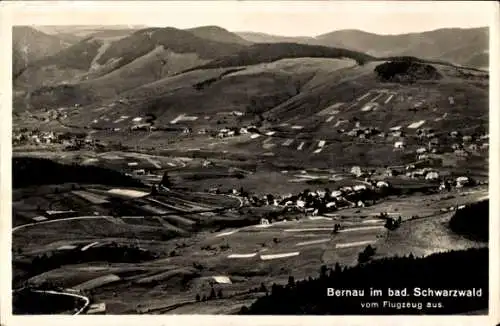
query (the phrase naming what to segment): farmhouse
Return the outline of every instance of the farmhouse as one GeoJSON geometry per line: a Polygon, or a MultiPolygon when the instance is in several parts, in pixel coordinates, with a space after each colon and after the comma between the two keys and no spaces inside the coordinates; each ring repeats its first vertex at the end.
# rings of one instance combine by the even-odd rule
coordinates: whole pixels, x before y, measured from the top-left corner
{"type": "Polygon", "coordinates": [[[405,145],[406,144],[402,141],[397,141],[396,143],[395,141],[394,148],[397,149],[404,149],[405,145]]]}
{"type": "Polygon", "coordinates": [[[459,157],[468,157],[469,155],[465,150],[461,149],[458,149],[454,151],[454,154],[459,157]]]}
{"type": "Polygon", "coordinates": [[[340,190],[344,193],[351,193],[353,192],[353,188],[349,186],[343,186],[345,187],[341,187],[340,190]]]}
{"type": "Polygon", "coordinates": [[[393,131],[389,134],[393,137],[400,137],[404,136],[404,133],[400,130],[396,130],[398,131],[393,131]]]}
{"type": "Polygon", "coordinates": [[[439,179],[439,175],[438,172],[434,171],[430,171],[432,172],[428,172],[425,177],[426,180],[437,180],[439,179]]]}
{"type": "Polygon", "coordinates": [[[439,139],[437,138],[432,138],[429,142],[428,144],[429,146],[430,147],[439,145],[439,139]]]}
{"type": "Polygon", "coordinates": [[[456,187],[459,188],[468,185],[470,183],[470,179],[469,178],[465,176],[461,176],[456,179],[456,187]]]}
{"type": "Polygon", "coordinates": [[[464,142],[468,142],[472,141],[472,136],[466,135],[467,136],[463,136],[462,139],[464,142]]]}
{"type": "Polygon", "coordinates": [[[367,190],[367,187],[364,185],[355,185],[353,188],[353,189],[355,192],[359,192],[367,190]]]}
{"type": "Polygon", "coordinates": [[[336,202],[329,202],[326,204],[326,208],[331,209],[335,209],[337,206],[336,202]]]}
{"type": "Polygon", "coordinates": [[[339,190],[335,190],[337,191],[332,191],[331,196],[333,198],[338,198],[342,196],[342,192],[339,190]]]}
{"type": "Polygon", "coordinates": [[[469,150],[472,151],[477,151],[478,149],[478,148],[477,144],[470,144],[468,147],[469,150]]]}
{"type": "Polygon", "coordinates": [[[389,187],[389,184],[387,182],[383,181],[379,181],[376,183],[376,187],[379,188],[385,188],[389,187]]]}
{"type": "Polygon", "coordinates": [[[98,314],[105,314],[106,312],[106,305],[103,301],[103,303],[99,303],[91,304],[88,309],[87,312],[87,314],[95,315],[98,314]]]}
{"type": "Polygon", "coordinates": [[[263,225],[269,225],[270,223],[268,219],[263,218],[260,220],[260,224],[263,225]]]}
{"type": "Polygon", "coordinates": [[[422,154],[427,152],[427,149],[424,147],[420,147],[422,148],[418,148],[416,151],[417,154],[422,154]]]}
{"type": "Polygon", "coordinates": [[[363,173],[360,167],[358,166],[353,166],[351,169],[351,174],[353,174],[357,177],[361,177],[363,174],[363,173]]]}

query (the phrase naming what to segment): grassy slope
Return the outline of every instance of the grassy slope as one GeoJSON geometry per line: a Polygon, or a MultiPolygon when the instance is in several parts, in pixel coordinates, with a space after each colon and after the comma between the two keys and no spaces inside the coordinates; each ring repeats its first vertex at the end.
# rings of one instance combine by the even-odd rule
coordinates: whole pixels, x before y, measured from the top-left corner
{"type": "MultiPolygon", "coordinates": [[[[253,66],[243,70],[231,69],[211,69],[197,70],[164,79],[154,83],[140,87],[124,94],[123,97],[127,98],[133,105],[121,105],[119,114],[140,115],[152,113],[158,117],[159,123],[167,123],[181,113],[192,114],[207,114],[213,116],[215,112],[236,110],[243,111],[251,110],[256,103],[262,106],[263,110],[270,109],[296,95],[300,87],[310,82],[314,83],[313,78],[320,76],[324,78],[341,67],[353,65],[353,61],[347,60],[325,59],[289,59],[276,62],[270,66],[262,65],[253,66]],[[194,86],[205,81],[203,89],[198,89],[194,86]]],[[[82,114],[87,122],[93,119],[86,110],[82,114]]]]}

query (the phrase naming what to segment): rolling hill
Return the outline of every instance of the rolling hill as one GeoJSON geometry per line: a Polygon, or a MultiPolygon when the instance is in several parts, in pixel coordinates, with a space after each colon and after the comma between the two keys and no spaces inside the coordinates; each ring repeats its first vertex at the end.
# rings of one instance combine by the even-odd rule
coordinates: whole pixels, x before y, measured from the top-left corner
{"type": "Polygon", "coordinates": [[[299,44],[295,43],[260,43],[246,48],[241,51],[231,55],[214,60],[205,65],[193,68],[194,69],[204,69],[230,67],[252,65],[280,60],[288,58],[343,58],[352,59],[361,64],[374,59],[374,57],[358,52],[337,48],[299,44]]]}
{"type": "Polygon", "coordinates": [[[37,60],[54,54],[70,46],[72,44],[56,36],[43,33],[32,27],[26,26],[14,26],[12,30],[13,48],[13,74],[14,78],[22,72],[27,66],[29,64],[37,60]]]}
{"type": "Polygon", "coordinates": [[[80,76],[88,72],[94,59],[104,42],[90,37],[64,49],[50,56],[45,57],[38,60],[30,61],[25,70],[17,76],[14,82],[15,86],[24,86],[31,89],[43,86],[49,86],[64,83],[78,81],[80,76]]]}
{"type": "Polygon", "coordinates": [[[476,63],[475,67],[483,68],[488,66],[488,61],[470,61],[475,55],[487,52],[489,44],[488,33],[488,28],[477,28],[467,29],[451,28],[419,33],[415,33],[396,35],[379,35],[356,30],[343,30],[317,36],[315,39],[322,44],[328,46],[336,46],[363,52],[379,57],[390,56],[404,56],[409,55],[427,59],[437,59],[467,66],[471,63],[476,63]]]}
{"type": "MultiPolygon", "coordinates": [[[[442,64],[428,63],[418,60],[408,65],[400,65],[386,61],[371,61],[359,66],[353,58],[321,58],[299,57],[245,65],[198,69],[165,78],[124,92],[115,97],[94,101],[88,101],[86,106],[73,110],[65,123],[74,127],[102,130],[105,138],[118,139],[131,146],[146,146],[141,139],[146,136],[152,146],[161,146],[166,140],[159,131],[148,134],[130,132],[136,118],[155,117],[154,126],[159,129],[190,127],[194,131],[193,136],[170,143],[170,150],[177,148],[182,152],[187,148],[204,148],[209,156],[231,149],[232,155],[273,155],[279,164],[306,165],[312,164],[326,168],[332,164],[345,165],[381,166],[402,164],[413,157],[408,151],[394,151],[393,146],[398,138],[390,135],[390,128],[402,128],[411,134],[417,124],[431,128],[444,137],[452,130],[462,130],[468,134],[480,135],[488,131],[488,74],[442,64]],[[203,129],[213,130],[252,124],[259,125],[264,134],[271,130],[274,135],[255,139],[245,138],[230,139],[219,144],[196,132],[203,129]],[[377,130],[386,136],[368,136],[361,139],[357,130],[377,130]],[[387,74],[387,64],[394,72],[387,74]],[[230,112],[241,112],[236,117],[230,112]]],[[[419,141],[411,141],[413,151],[419,145],[419,141]]],[[[444,150],[451,150],[451,143],[443,138],[447,145],[444,150]]],[[[69,106],[73,97],[67,96],[69,106]]]]}
{"type": "MultiPolygon", "coordinates": [[[[327,156],[345,146],[350,147],[343,134],[358,125],[385,130],[391,127],[423,122],[443,130],[472,126],[476,132],[483,132],[487,123],[487,96],[488,74],[435,60],[428,61],[408,56],[380,59],[362,52],[316,45],[293,43],[259,43],[248,45],[215,41],[195,35],[190,31],[168,28],[151,28],[138,31],[125,38],[110,42],[90,38],[41,61],[46,66],[55,65],[65,72],[70,83],[46,85],[17,96],[14,101],[15,110],[46,108],[72,107],[66,126],[104,130],[129,130],[134,124],[131,119],[155,116],[154,126],[158,128],[183,127],[217,129],[227,126],[258,123],[265,128],[275,128],[283,141],[294,138],[314,143],[314,139],[326,139],[335,143],[316,155],[317,159],[329,162],[327,156]],[[425,101],[427,110],[417,110],[419,101],[425,101]],[[237,118],[227,118],[227,113],[240,112],[237,118]],[[448,97],[456,98],[456,105],[449,102],[448,97]],[[470,103],[479,109],[471,113],[470,103]],[[277,127],[279,122],[290,127],[277,127]]],[[[250,142],[233,146],[240,152],[267,152],[266,148],[250,142]]],[[[351,149],[352,154],[379,150],[368,141],[365,145],[351,149]]],[[[232,34],[224,30],[211,27],[203,27],[197,31],[220,33],[227,36],[226,41],[233,39],[232,34]]],[[[293,159],[295,154],[281,148],[274,154],[293,159]]],[[[395,153],[390,148],[391,155],[383,155],[386,160],[400,160],[403,154],[395,153]]]]}
{"type": "MultiPolygon", "coordinates": [[[[113,89],[115,83],[123,83],[123,78],[137,77],[126,89],[132,88],[207,62],[216,58],[236,52],[243,49],[245,45],[235,43],[219,42],[197,36],[190,32],[173,28],[150,28],[137,31],[126,37],[121,37],[122,30],[105,30],[97,32],[74,45],[49,57],[31,63],[31,67],[16,79],[16,85],[28,85],[32,88],[43,86],[53,86],[63,82],[72,84],[90,81],[104,77],[96,82],[96,87],[109,87],[111,82],[113,89]]],[[[196,31],[203,33],[206,29],[196,31]]],[[[227,31],[226,36],[232,34],[227,31]]]]}
{"type": "MultiPolygon", "coordinates": [[[[118,48],[125,50],[129,45],[124,42],[137,42],[145,45],[133,56],[130,51],[125,62],[133,58],[131,62],[119,67],[123,60],[108,62],[107,66],[112,65],[115,69],[102,76],[67,85],[50,85],[46,88],[31,93],[31,102],[50,106],[69,105],[77,104],[84,105],[110,99],[127,91],[141,93],[143,89],[148,89],[148,84],[161,81],[153,85],[160,85],[162,80],[168,85],[170,81],[169,77],[184,72],[199,70],[200,76],[207,75],[206,79],[219,78],[212,76],[211,71],[215,69],[257,65],[263,63],[269,63],[285,59],[306,58],[338,59],[363,63],[374,58],[357,52],[319,46],[312,46],[290,43],[268,44],[259,44],[248,46],[232,44],[216,43],[210,51],[206,46],[212,46],[214,42],[204,40],[193,36],[195,42],[189,43],[192,51],[197,51],[197,46],[199,52],[184,52],[188,48],[182,48],[183,42],[172,44],[166,42],[162,45],[155,41],[158,36],[150,40],[143,30],[140,35],[135,35],[112,43],[94,63],[98,63],[101,58],[106,55],[111,58],[116,58],[112,53],[118,53],[118,48]],[[156,48],[143,55],[141,53],[155,44],[156,48]],[[143,44],[134,38],[146,40],[143,44]],[[240,50],[231,53],[235,48],[240,50]],[[80,95],[74,93],[75,88],[80,95]],[[61,94],[68,94],[68,90],[71,96],[61,94]],[[73,95],[75,100],[70,100],[73,95]],[[209,59],[216,56],[216,59],[209,59]]],[[[183,34],[188,32],[177,30],[172,32],[183,34]]],[[[171,37],[170,29],[166,33],[171,37]]],[[[96,46],[92,51],[98,51],[96,46]]],[[[79,60],[80,65],[85,60],[79,60]]],[[[203,83],[203,78],[197,81],[203,83]]],[[[310,66],[303,60],[303,64],[310,66]]],[[[273,75],[273,70],[268,73],[273,75]]]]}
{"type": "Polygon", "coordinates": [[[158,46],[163,46],[177,53],[196,53],[200,58],[207,59],[212,59],[232,53],[241,49],[242,45],[212,41],[198,37],[189,32],[173,28],[150,28],[143,29],[134,33],[130,36],[113,43],[107,50],[97,61],[100,64],[104,64],[110,60],[115,59],[119,60],[120,65],[124,65],[143,55],[147,54],[158,46]]]}
{"type": "Polygon", "coordinates": [[[399,56],[413,56],[428,59],[437,59],[475,68],[488,68],[487,56],[488,50],[488,27],[480,28],[462,29],[458,28],[440,29],[428,32],[393,35],[382,35],[356,30],[340,30],[312,37],[284,37],[259,33],[236,33],[243,38],[256,43],[266,43],[289,42],[337,47],[365,53],[376,57],[399,56]]]}

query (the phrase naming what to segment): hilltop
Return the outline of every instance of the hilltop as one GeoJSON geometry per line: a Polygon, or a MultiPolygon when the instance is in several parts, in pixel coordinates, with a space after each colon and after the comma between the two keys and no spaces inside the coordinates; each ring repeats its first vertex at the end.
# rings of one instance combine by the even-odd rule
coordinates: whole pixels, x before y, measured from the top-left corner
{"type": "Polygon", "coordinates": [[[250,32],[237,32],[236,34],[240,36],[244,39],[250,42],[255,43],[292,43],[313,44],[317,44],[313,37],[298,36],[296,37],[291,36],[291,37],[275,35],[268,34],[264,33],[250,32]]]}
{"type": "Polygon", "coordinates": [[[231,43],[236,44],[249,45],[253,42],[248,41],[234,33],[232,33],[225,29],[218,26],[203,26],[185,30],[201,38],[224,43],[231,43]]]}

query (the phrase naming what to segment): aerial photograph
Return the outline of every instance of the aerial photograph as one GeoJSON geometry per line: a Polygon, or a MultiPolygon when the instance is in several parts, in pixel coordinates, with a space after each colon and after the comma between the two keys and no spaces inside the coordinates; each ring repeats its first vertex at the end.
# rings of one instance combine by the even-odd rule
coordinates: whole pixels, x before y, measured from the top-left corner
{"type": "Polygon", "coordinates": [[[12,315],[116,315],[159,314],[194,315],[488,315],[489,158],[489,26],[472,14],[408,14],[392,22],[384,12],[370,20],[313,12],[303,14],[266,11],[262,16],[248,14],[176,16],[171,14],[147,24],[94,25],[16,25],[12,27],[12,315]]]}

